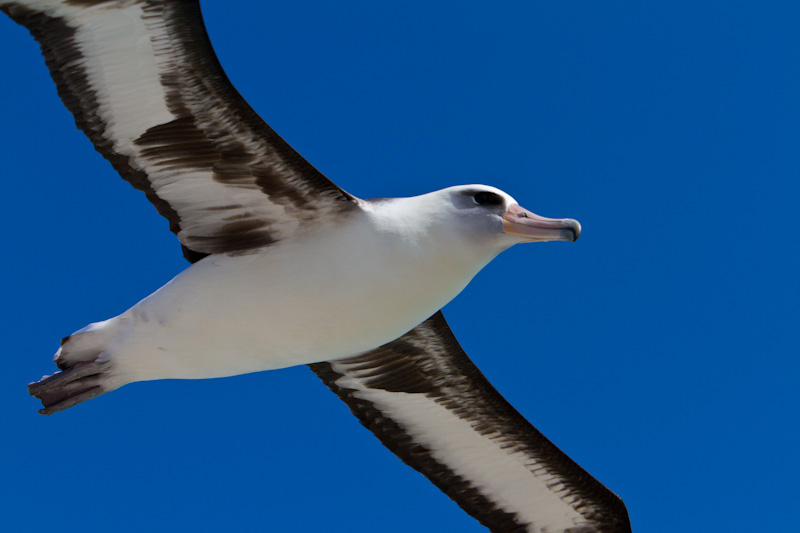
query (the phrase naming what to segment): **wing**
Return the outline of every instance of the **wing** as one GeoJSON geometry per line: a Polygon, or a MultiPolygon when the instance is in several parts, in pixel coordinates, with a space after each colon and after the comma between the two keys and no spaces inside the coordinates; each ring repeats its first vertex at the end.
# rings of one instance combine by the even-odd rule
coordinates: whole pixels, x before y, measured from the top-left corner
{"type": "Polygon", "coordinates": [[[358,356],[311,365],[312,370],[347,404],[360,421],[380,439],[382,443],[407,464],[422,473],[467,512],[494,532],[576,533],[622,533],[631,531],[627,511],[623,501],[576,464],[537,430],[497,392],[463,352],[440,312],[399,339],[358,356]]]}
{"type": "Polygon", "coordinates": [[[31,32],[38,41],[63,103],[74,116],[77,125],[124,179],[143,192],[169,222],[190,262],[212,253],[243,253],[272,244],[306,227],[353,209],[357,202],[308,163],[259,118],[229,82],[214,53],[204,26],[197,0],[116,0],[0,0],[0,9],[31,32]]]}

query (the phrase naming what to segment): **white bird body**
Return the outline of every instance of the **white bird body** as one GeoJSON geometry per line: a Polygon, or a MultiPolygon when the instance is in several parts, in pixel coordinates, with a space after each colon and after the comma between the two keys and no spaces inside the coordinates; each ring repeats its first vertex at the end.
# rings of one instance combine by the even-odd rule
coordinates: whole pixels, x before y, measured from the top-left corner
{"type": "Polygon", "coordinates": [[[83,132],[124,179],[147,196],[177,236],[190,267],[121,315],[90,325],[63,340],[55,360],[60,371],[28,386],[49,416],[137,380],[214,378],[310,363],[312,370],[393,453],[419,471],[491,531],[527,531],[533,533],[631,533],[625,504],[545,438],[497,392],[463,352],[440,311],[495,256],[517,242],[576,241],[581,226],[573,219],[546,219],[522,208],[507,193],[482,185],[458,186],[411,198],[361,200],[338,187],[298,154],[254,112],[230,83],[213,53],[197,0],[0,0],[0,10],[29,29],[39,43],[61,98],[83,132]]]}
{"type": "Polygon", "coordinates": [[[129,382],[169,378],[192,379],[222,377],[342,358],[376,348],[405,334],[454,298],[483,266],[513,242],[501,229],[499,218],[496,231],[482,235],[479,224],[464,224],[476,215],[459,213],[450,196],[478,187],[498,193],[513,203],[513,199],[496,189],[478,185],[454,187],[417,197],[360,203],[360,208],[335,225],[322,226],[271,246],[267,252],[236,255],[214,254],[194,264],[161,288],[117,317],[90,325],[73,335],[56,355],[56,360],[83,359],[87,353],[111,365],[109,381],[116,388],[129,382]]]}

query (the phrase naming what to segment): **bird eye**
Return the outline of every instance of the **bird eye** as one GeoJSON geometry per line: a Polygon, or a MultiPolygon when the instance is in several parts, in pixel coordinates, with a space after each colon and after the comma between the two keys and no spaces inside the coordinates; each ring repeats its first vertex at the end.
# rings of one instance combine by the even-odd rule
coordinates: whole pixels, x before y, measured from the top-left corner
{"type": "Polygon", "coordinates": [[[504,204],[504,199],[499,195],[491,192],[485,191],[481,191],[474,194],[473,199],[474,202],[479,205],[488,205],[492,206],[504,204]]]}

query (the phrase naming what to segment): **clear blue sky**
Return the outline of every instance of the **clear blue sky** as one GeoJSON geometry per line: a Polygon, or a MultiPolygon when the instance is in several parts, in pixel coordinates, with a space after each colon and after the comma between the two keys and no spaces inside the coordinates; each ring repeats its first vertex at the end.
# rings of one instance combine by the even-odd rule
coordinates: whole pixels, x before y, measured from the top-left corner
{"type": "MultiPolygon", "coordinates": [[[[499,186],[539,215],[580,219],[585,232],[576,244],[554,243],[519,246],[498,258],[444,311],[468,353],[502,393],[557,445],[626,500],[636,533],[688,531],[783,531],[792,525],[798,495],[798,379],[800,138],[800,3],[731,1],[481,2],[464,1],[340,2],[297,0],[290,2],[208,2],[204,11],[213,43],[229,76],[258,112],[307,159],[347,190],[361,197],[413,195],[455,184],[479,182],[499,186]]],[[[32,38],[4,16],[0,20],[3,66],[0,174],[3,178],[3,371],[0,375],[3,435],[0,439],[0,521],[7,530],[116,531],[479,531],[483,529],[423,478],[389,453],[305,367],[218,380],[138,383],[49,418],[40,416],[24,385],[55,369],[50,361],[60,339],[86,324],[118,314],[185,268],[177,241],[145,198],[120,179],[77,129],[60,103],[32,38]]]]}

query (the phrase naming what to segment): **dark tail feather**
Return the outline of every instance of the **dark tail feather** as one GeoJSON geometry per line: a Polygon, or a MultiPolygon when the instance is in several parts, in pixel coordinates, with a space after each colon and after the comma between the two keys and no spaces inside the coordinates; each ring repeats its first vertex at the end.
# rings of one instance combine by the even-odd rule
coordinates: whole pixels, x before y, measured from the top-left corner
{"type": "Polygon", "coordinates": [[[112,390],[117,387],[109,387],[107,370],[111,367],[108,361],[100,362],[95,361],[80,363],[69,369],[57,372],[53,375],[44,377],[40,381],[28,384],[28,390],[30,394],[41,400],[44,408],[38,411],[42,414],[47,415],[64,410],[77,404],[96,397],[112,390]]]}

